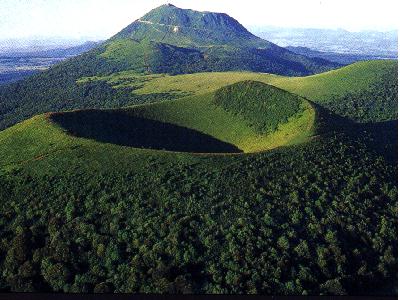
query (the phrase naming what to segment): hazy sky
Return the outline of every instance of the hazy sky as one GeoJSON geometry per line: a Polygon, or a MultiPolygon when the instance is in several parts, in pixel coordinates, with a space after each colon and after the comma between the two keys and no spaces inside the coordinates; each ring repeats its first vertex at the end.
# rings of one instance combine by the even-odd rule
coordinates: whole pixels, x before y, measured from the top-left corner
{"type": "Polygon", "coordinates": [[[145,0],[0,0],[0,39],[32,37],[51,37],[56,36],[70,38],[82,38],[103,39],[111,36],[153,8],[169,2],[179,7],[218,12],[226,12],[246,26],[267,25],[291,27],[340,28],[355,31],[367,29],[384,30],[397,28],[398,10],[397,0],[252,0],[237,1],[231,0],[145,0]]]}

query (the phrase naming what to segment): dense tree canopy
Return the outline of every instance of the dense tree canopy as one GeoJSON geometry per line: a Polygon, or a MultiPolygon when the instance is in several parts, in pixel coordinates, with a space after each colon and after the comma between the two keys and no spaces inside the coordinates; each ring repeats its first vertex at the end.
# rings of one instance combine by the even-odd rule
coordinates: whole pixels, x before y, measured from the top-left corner
{"type": "Polygon", "coordinates": [[[165,293],[251,293],[286,294],[366,294],[392,291],[396,283],[397,249],[396,237],[397,203],[397,168],[388,161],[352,138],[341,135],[334,135],[326,139],[318,139],[308,144],[247,156],[167,160],[153,155],[142,155],[136,169],[127,168],[115,161],[116,168],[94,173],[64,167],[62,172],[45,172],[38,175],[24,168],[1,175],[0,200],[1,204],[0,285],[3,291],[124,292],[165,293]],[[140,165],[152,168],[152,172],[144,172],[140,165]]]}

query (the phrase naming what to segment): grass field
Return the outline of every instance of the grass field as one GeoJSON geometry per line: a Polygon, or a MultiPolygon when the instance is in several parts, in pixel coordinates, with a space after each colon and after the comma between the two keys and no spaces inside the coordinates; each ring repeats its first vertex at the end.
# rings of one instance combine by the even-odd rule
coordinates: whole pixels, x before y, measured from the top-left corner
{"type": "Polygon", "coordinates": [[[103,77],[81,78],[78,82],[83,83],[93,80],[104,80],[115,88],[131,88],[133,94],[144,95],[155,93],[167,93],[177,97],[183,97],[189,95],[199,95],[213,92],[224,86],[247,80],[259,81],[288,91],[334,110],[338,114],[354,120],[363,122],[374,121],[384,121],[397,119],[397,61],[390,60],[386,61],[372,61],[360,62],[335,70],[315,75],[303,77],[287,77],[270,74],[243,72],[220,72],[188,74],[172,76],[160,74],[156,75],[140,76],[136,73],[127,71],[103,77]],[[349,98],[353,98],[353,103],[349,103],[349,98]],[[369,99],[382,99],[375,102],[369,99]],[[364,102],[362,98],[367,98],[364,102]]]}
{"type": "Polygon", "coordinates": [[[134,72],[126,71],[102,77],[88,77],[80,79],[78,82],[82,83],[92,80],[105,80],[116,88],[131,87],[135,89],[134,93],[140,94],[161,93],[167,92],[200,94],[214,91],[224,86],[246,80],[252,80],[267,83],[300,95],[314,101],[323,102],[328,97],[333,94],[342,94],[352,91],[357,91],[362,90],[389,71],[397,68],[397,62],[389,60],[387,61],[374,61],[360,62],[338,69],[315,75],[303,77],[288,77],[271,74],[267,74],[248,72],[220,72],[188,74],[171,76],[165,74],[141,76],[134,72]],[[140,85],[137,84],[137,78],[143,78],[140,85]]]}

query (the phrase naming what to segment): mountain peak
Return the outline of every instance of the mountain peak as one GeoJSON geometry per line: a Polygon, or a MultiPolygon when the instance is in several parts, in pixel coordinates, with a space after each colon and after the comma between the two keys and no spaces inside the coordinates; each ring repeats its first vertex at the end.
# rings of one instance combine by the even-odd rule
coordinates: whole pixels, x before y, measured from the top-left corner
{"type": "Polygon", "coordinates": [[[190,9],[186,9],[180,8],[169,3],[158,7],[152,10],[141,18],[141,20],[151,21],[155,23],[178,26],[182,26],[198,28],[206,28],[211,25],[234,25],[235,28],[241,27],[240,29],[247,32],[247,30],[237,21],[235,19],[224,13],[220,13],[204,11],[198,11],[190,9]]]}
{"type": "Polygon", "coordinates": [[[179,8],[169,3],[160,6],[152,10],[120,32],[116,37],[119,38],[131,38],[137,40],[141,40],[145,39],[158,42],[168,43],[173,45],[182,46],[182,42],[186,46],[208,46],[218,44],[226,44],[237,43],[244,40],[253,40],[258,39],[236,20],[225,13],[205,12],[179,8]]]}
{"type": "Polygon", "coordinates": [[[128,68],[147,73],[168,73],[173,74],[203,71],[252,70],[252,71],[294,75],[312,74],[316,70],[325,70],[337,65],[328,62],[311,59],[298,55],[256,36],[251,33],[235,19],[224,13],[219,13],[178,8],[170,4],[165,4],[152,10],[128,26],[104,44],[106,50],[100,56],[115,61],[118,68],[128,68]]]}

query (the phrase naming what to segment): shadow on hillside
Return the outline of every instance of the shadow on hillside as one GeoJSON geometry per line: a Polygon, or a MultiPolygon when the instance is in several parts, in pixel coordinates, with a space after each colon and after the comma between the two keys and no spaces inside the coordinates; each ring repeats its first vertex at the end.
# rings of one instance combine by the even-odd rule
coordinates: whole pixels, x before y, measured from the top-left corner
{"type": "Polygon", "coordinates": [[[355,122],[345,117],[340,116],[332,112],[320,105],[316,103],[310,101],[315,108],[317,112],[317,134],[323,134],[328,133],[333,131],[340,132],[346,132],[350,130],[355,126],[357,126],[355,122]]]}
{"type": "Polygon", "coordinates": [[[378,122],[364,123],[358,123],[348,118],[340,116],[315,103],[312,103],[317,110],[318,116],[317,134],[325,134],[335,132],[342,132],[351,137],[352,139],[357,140],[365,144],[370,149],[375,151],[386,159],[391,162],[397,162],[398,158],[398,121],[396,120],[378,122]]]}
{"type": "Polygon", "coordinates": [[[365,135],[366,139],[366,144],[382,155],[388,160],[394,162],[398,161],[398,120],[393,120],[391,121],[377,122],[373,123],[357,124],[357,131],[353,132],[353,134],[365,135]]]}
{"type": "Polygon", "coordinates": [[[74,136],[92,139],[102,142],[111,143],[123,146],[161,150],[184,152],[211,153],[240,153],[242,151],[233,145],[221,141],[203,133],[187,128],[171,124],[138,117],[119,111],[86,110],[64,113],[56,113],[51,115],[51,120],[57,123],[74,136]]]}

